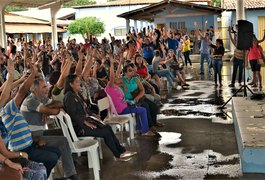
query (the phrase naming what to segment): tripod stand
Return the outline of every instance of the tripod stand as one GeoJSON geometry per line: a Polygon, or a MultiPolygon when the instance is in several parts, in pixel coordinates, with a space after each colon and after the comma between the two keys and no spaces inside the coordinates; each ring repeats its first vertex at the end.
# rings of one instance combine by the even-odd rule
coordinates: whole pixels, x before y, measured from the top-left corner
{"type": "Polygon", "coordinates": [[[244,90],[244,95],[242,96],[246,97],[247,95],[247,89],[253,94],[254,94],[253,91],[246,85],[245,70],[246,72],[245,68],[246,70],[245,65],[245,50],[243,50],[243,55],[244,53],[243,60],[243,76],[244,82],[243,86],[242,86],[228,99],[221,107],[222,110],[228,103],[229,102],[230,102],[233,97],[237,95],[237,93],[241,91],[243,88],[244,90]]]}

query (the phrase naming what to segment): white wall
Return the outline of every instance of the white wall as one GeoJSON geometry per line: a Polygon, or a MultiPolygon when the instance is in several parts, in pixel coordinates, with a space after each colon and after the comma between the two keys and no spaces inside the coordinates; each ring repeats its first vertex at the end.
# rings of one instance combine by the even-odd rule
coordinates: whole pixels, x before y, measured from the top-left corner
{"type": "MultiPolygon", "coordinates": [[[[103,36],[101,37],[109,37],[108,33],[112,33],[113,36],[114,32],[114,29],[118,27],[122,27],[126,28],[126,20],[123,18],[118,18],[117,15],[146,6],[147,5],[134,5],[130,6],[117,6],[107,7],[87,8],[77,9],[76,16],[76,18],[80,18],[92,16],[90,17],[96,17],[98,18],[105,23],[105,33],[101,35],[103,36]]],[[[140,29],[141,24],[140,21],[137,21],[138,30],[139,29],[140,29]]],[[[134,21],[132,20],[130,20],[130,26],[134,26],[134,21]]],[[[145,25],[145,23],[142,24],[145,25]]]]}

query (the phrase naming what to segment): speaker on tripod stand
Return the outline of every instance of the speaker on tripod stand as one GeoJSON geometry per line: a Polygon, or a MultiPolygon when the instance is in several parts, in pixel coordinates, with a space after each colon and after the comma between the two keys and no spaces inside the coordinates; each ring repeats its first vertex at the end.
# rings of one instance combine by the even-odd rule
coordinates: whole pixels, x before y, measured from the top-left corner
{"type": "Polygon", "coordinates": [[[252,90],[246,85],[246,79],[245,75],[246,73],[245,66],[246,62],[245,55],[246,50],[249,50],[253,43],[253,25],[251,22],[244,20],[238,20],[238,30],[237,45],[237,49],[242,50],[244,55],[243,58],[243,78],[244,82],[243,86],[240,87],[222,106],[221,108],[224,108],[229,101],[239,92],[243,89],[244,91],[244,97],[247,96],[247,89],[253,94],[252,90]]]}

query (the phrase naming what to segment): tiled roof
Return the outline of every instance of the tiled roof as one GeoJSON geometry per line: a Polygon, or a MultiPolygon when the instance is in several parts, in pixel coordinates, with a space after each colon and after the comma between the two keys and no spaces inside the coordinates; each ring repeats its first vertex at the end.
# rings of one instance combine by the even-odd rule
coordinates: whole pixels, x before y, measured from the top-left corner
{"type": "MultiPolygon", "coordinates": [[[[111,2],[95,4],[91,5],[78,6],[72,7],[74,8],[78,8],[76,9],[83,8],[88,8],[101,7],[118,6],[136,5],[153,4],[163,1],[164,0],[119,0],[115,1],[111,1],[111,2]]],[[[192,2],[209,2],[212,0],[181,0],[179,1],[192,2]]]]}
{"type": "Polygon", "coordinates": [[[37,24],[49,24],[49,22],[47,21],[41,20],[34,18],[22,16],[10,13],[6,13],[5,16],[5,22],[8,23],[17,23],[21,24],[22,23],[37,24]]]}
{"type": "Polygon", "coordinates": [[[111,2],[95,4],[91,5],[75,6],[72,8],[88,8],[101,7],[118,6],[135,5],[136,5],[153,4],[159,2],[163,0],[118,0],[116,1],[111,1],[111,2]]]}
{"type": "MultiPolygon", "coordinates": [[[[244,7],[247,9],[258,9],[265,8],[265,0],[244,0],[245,4],[244,7]]],[[[224,0],[224,9],[231,10],[235,10],[236,8],[236,1],[238,0],[224,0]]]]}
{"type": "MultiPolygon", "coordinates": [[[[19,24],[7,23],[5,24],[6,32],[11,34],[18,33],[51,33],[52,31],[52,27],[50,25],[44,24],[19,24]]],[[[59,27],[57,27],[57,32],[65,32],[68,31],[59,27]]]]}

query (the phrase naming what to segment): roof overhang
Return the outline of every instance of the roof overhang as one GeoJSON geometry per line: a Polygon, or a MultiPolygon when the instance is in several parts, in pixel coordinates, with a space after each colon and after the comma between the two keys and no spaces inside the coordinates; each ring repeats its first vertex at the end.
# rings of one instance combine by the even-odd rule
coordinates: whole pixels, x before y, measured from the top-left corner
{"type": "MultiPolygon", "coordinates": [[[[5,28],[6,26],[6,33],[14,34],[21,33],[52,33],[52,27],[50,25],[44,24],[18,24],[6,23],[5,28]]],[[[62,28],[58,27],[57,27],[57,32],[65,32],[68,31],[62,28]]]]}
{"type": "Polygon", "coordinates": [[[155,4],[124,13],[117,16],[123,18],[128,19],[139,20],[143,20],[152,22],[156,18],[176,18],[180,17],[199,16],[203,16],[213,14],[219,15],[220,14],[224,11],[224,9],[216,7],[204,5],[202,5],[186,2],[174,0],[164,0],[160,2],[155,4]],[[192,10],[196,9],[197,13],[178,13],[176,12],[180,9],[188,9],[192,10]],[[169,12],[165,15],[161,15],[161,13],[166,11],[169,12]]]}
{"type": "Polygon", "coordinates": [[[73,1],[71,0],[11,0],[11,3],[8,5],[16,5],[28,8],[31,7],[31,8],[34,7],[40,8],[45,7],[49,8],[51,6],[56,3],[59,3],[64,4],[62,3],[73,1]]]}

